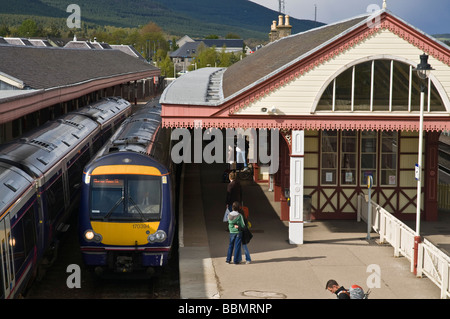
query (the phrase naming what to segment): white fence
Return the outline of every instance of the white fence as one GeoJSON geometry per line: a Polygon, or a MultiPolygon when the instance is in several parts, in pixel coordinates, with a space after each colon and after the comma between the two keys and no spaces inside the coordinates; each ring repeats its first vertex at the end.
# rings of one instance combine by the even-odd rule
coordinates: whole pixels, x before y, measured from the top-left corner
{"type": "MultiPolygon", "coordinates": [[[[372,208],[371,221],[371,228],[378,233],[380,237],[380,243],[389,243],[394,249],[394,257],[404,256],[411,262],[411,271],[414,272],[414,242],[415,232],[409,227],[377,204],[371,201],[372,208]]],[[[417,275],[419,277],[425,275],[441,289],[441,298],[450,298],[450,257],[441,251],[429,241],[425,239],[418,246],[417,275]]],[[[359,195],[358,200],[358,221],[363,219],[366,223],[368,219],[368,203],[364,195],[359,195]]]]}

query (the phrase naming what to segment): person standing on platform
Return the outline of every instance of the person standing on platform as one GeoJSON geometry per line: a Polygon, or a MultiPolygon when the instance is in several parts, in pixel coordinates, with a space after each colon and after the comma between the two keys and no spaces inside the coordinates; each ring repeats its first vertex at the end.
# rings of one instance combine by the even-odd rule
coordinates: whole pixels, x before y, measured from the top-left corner
{"type": "Polygon", "coordinates": [[[230,182],[227,186],[226,205],[226,206],[231,213],[232,209],[232,206],[235,201],[239,202],[237,203],[242,203],[242,190],[240,182],[236,178],[236,172],[230,172],[229,174],[229,178],[230,182]]]}
{"type": "Polygon", "coordinates": [[[234,202],[232,205],[232,211],[228,215],[229,239],[229,245],[226,260],[227,263],[231,263],[231,259],[232,255],[234,260],[233,259],[234,264],[239,264],[241,261],[241,247],[242,233],[239,229],[245,226],[244,222],[243,217],[239,212],[239,208],[240,206],[239,202],[234,202]]]}
{"type": "MultiPolygon", "coordinates": [[[[241,205],[239,208],[239,211],[243,218],[244,224],[245,225],[244,228],[240,227],[239,228],[242,234],[241,239],[242,237],[241,243],[242,241],[242,247],[244,251],[246,262],[246,264],[250,264],[251,262],[251,257],[247,246],[248,242],[251,238],[246,238],[246,234],[245,233],[249,226],[248,220],[243,210],[243,208],[241,205]]],[[[251,237],[251,232],[250,235],[251,237]]]]}

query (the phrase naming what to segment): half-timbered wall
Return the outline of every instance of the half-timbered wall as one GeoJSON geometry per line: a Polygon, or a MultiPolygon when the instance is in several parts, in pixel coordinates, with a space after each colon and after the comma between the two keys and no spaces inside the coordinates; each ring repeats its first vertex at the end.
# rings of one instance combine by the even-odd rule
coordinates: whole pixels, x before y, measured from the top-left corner
{"type": "MultiPolygon", "coordinates": [[[[367,194],[367,178],[370,174],[373,178],[372,199],[386,209],[396,215],[401,214],[403,218],[409,218],[404,214],[414,214],[416,210],[416,201],[417,183],[414,176],[414,169],[417,158],[418,132],[396,131],[314,131],[305,131],[304,180],[304,195],[311,195],[313,217],[317,219],[354,218],[357,210],[357,194],[362,193],[367,194]]],[[[424,168],[427,164],[424,157],[424,168]]]]}

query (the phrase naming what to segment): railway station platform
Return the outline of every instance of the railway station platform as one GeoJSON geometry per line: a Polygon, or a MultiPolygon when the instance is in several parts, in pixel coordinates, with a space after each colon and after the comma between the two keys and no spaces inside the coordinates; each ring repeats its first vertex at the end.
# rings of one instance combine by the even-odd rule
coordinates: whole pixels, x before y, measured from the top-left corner
{"type": "MultiPolygon", "coordinates": [[[[404,257],[395,258],[392,246],[377,244],[378,234],[372,232],[370,241],[366,239],[367,229],[366,223],[349,220],[313,221],[304,225],[304,245],[291,245],[288,241],[288,225],[279,218],[280,210],[279,203],[273,201],[273,193],[268,191],[268,185],[246,181],[242,181],[244,205],[249,207],[252,230],[254,236],[248,247],[253,261],[249,264],[229,264],[225,262],[229,238],[229,234],[223,219],[225,209],[226,183],[222,183],[223,164],[184,164],[180,209],[179,237],[180,299],[336,299],[336,296],[325,289],[326,282],[330,279],[334,279],[346,288],[353,284],[357,284],[367,291],[369,276],[374,276],[373,267],[379,267],[379,278],[370,277],[371,283],[379,286],[371,289],[370,299],[440,299],[440,289],[427,278],[417,278],[410,270],[410,262],[404,257]]],[[[421,226],[421,232],[441,249],[450,249],[450,214],[440,214],[442,221],[431,223],[424,222],[421,226]]]]}

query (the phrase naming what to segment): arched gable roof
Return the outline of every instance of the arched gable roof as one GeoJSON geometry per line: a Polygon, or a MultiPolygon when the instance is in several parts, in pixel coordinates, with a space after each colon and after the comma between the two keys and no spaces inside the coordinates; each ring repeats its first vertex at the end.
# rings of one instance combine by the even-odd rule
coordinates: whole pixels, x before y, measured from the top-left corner
{"type": "MultiPolygon", "coordinates": [[[[445,45],[384,10],[374,15],[364,15],[287,37],[270,44],[225,70],[219,81],[222,87],[216,92],[217,98],[212,100],[186,101],[178,91],[183,88],[175,83],[166,90],[173,89],[170,100],[160,99],[163,106],[163,123],[167,126],[194,126],[200,124],[205,127],[253,127],[309,129],[317,129],[322,127],[342,129],[358,129],[362,125],[360,119],[353,115],[351,120],[329,115],[320,117],[316,114],[291,115],[280,113],[276,117],[266,113],[252,114],[241,111],[251,105],[256,105],[258,101],[270,95],[286,85],[295,81],[316,68],[338,57],[382,31],[386,30],[402,39],[446,65],[450,67],[450,49],[445,45]]],[[[398,122],[393,124],[391,119],[380,116],[370,118],[374,125],[364,124],[364,128],[382,129],[387,126],[393,129],[417,129],[417,118],[413,116],[397,116],[398,122]]],[[[445,120],[443,116],[434,122],[428,118],[428,129],[439,130],[446,128],[445,120]]],[[[210,78],[213,71],[203,71],[204,76],[210,78]]],[[[208,79],[203,79],[201,83],[206,83],[208,79]]],[[[194,83],[190,83],[190,87],[195,87],[194,83]]]]}

